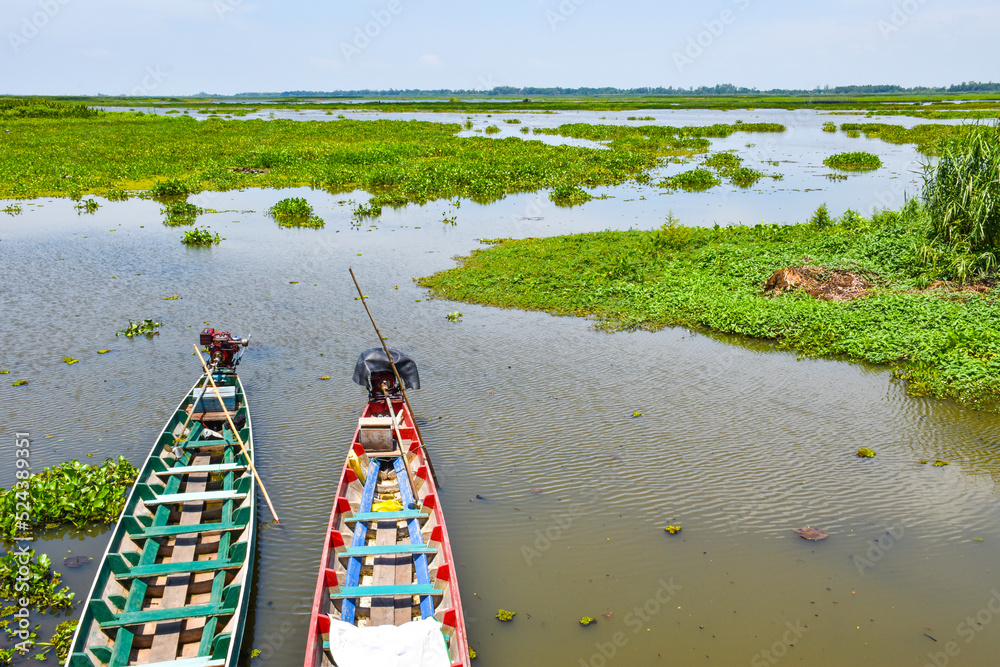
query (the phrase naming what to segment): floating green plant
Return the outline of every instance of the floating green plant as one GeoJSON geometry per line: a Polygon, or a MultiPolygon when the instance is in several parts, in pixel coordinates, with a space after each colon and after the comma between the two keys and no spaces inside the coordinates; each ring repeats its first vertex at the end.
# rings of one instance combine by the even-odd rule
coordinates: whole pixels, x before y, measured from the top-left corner
{"type": "Polygon", "coordinates": [[[74,206],[78,214],[92,214],[100,208],[100,204],[92,198],[88,198],[88,199],[77,202],[74,206]]]}
{"type": "Polygon", "coordinates": [[[715,176],[712,172],[706,169],[699,168],[682,172],[674,176],[663,179],[658,185],[665,188],[674,189],[679,188],[689,192],[706,190],[720,184],[721,180],[715,176]]]}
{"type": "Polygon", "coordinates": [[[203,209],[185,200],[166,203],[160,212],[165,215],[165,224],[173,226],[184,225],[189,225],[194,223],[198,215],[204,212],[203,209]]]}
{"type": "Polygon", "coordinates": [[[873,458],[876,456],[876,452],[869,448],[860,448],[857,452],[857,456],[863,458],[873,458]]]}
{"type": "Polygon", "coordinates": [[[564,185],[556,186],[549,195],[550,200],[554,202],[557,206],[572,206],[582,204],[593,199],[593,196],[581,188],[573,185],[564,185]]]}
{"type": "Polygon", "coordinates": [[[883,165],[879,157],[873,154],[865,152],[846,152],[827,157],[823,162],[826,166],[847,171],[864,171],[877,169],[883,165]]]}
{"type": "Polygon", "coordinates": [[[185,232],[181,240],[185,245],[196,247],[208,247],[221,243],[222,238],[217,231],[213,234],[208,228],[196,228],[185,232]]]}
{"type": "Polygon", "coordinates": [[[462,317],[462,313],[457,311],[452,311],[454,312],[449,312],[446,316],[447,321],[456,322],[460,321],[462,317]]]}
{"type": "Polygon", "coordinates": [[[671,534],[675,534],[681,531],[683,527],[679,526],[668,526],[663,529],[668,533],[671,534]]]}
{"type": "Polygon", "coordinates": [[[945,461],[940,460],[936,460],[932,465],[935,467],[942,467],[950,465],[950,463],[945,461]]]}
{"type": "Polygon", "coordinates": [[[490,125],[485,128],[485,133],[488,134],[496,134],[500,132],[501,131],[499,127],[495,125],[490,125]]]}
{"type": "Polygon", "coordinates": [[[28,384],[27,380],[22,379],[20,380],[14,381],[12,384],[13,387],[23,386],[28,384]]]}
{"type": "Polygon", "coordinates": [[[359,204],[352,212],[354,218],[358,221],[369,218],[376,218],[382,215],[382,207],[376,200],[371,200],[367,205],[363,204],[359,204]]]}
{"type": "Polygon", "coordinates": [[[471,647],[468,648],[469,658],[472,659],[476,659],[477,655],[476,651],[471,647]]]}
{"type": "Polygon", "coordinates": [[[503,609],[499,609],[496,615],[497,619],[503,622],[508,622],[513,619],[517,612],[513,612],[503,609]]]}
{"type": "Polygon", "coordinates": [[[746,167],[738,167],[738,168],[724,171],[724,174],[733,185],[744,188],[750,187],[766,175],[759,171],[746,167]]]}
{"type": "Polygon", "coordinates": [[[110,350],[108,349],[101,349],[96,351],[98,355],[99,354],[106,354],[110,352],[110,350]]]}
{"type": "Polygon", "coordinates": [[[61,575],[51,569],[51,559],[45,554],[36,555],[35,550],[27,550],[29,561],[27,567],[21,564],[18,554],[8,553],[0,558],[0,599],[17,600],[23,597],[33,606],[43,612],[69,609],[72,605],[73,595],[67,586],[60,587],[61,575]],[[23,584],[27,582],[26,588],[17,585],[19,581],[23,584]],[[25,568],[28,572],[26,576],[22,573],[25,568]]]}
{"type": "Polygon", "coordinates": [[[726,170],[739,168],[742,162],[742,158],[733,152],[718,152],[705,159],[703,164],[721,171],[726,170]]]}
{"type": "Polygon", "coordinates": [[[13,204],[7,206],[0,210],[3,212],[13,216],[13,215],[17,215],[22,213],[22,207],[18,204],[13,204]]]}
{"type": "Polygon", "coordinates": [[[133,321],[130,319],[127,327],[117,332],[115,336],[123,335],[129,339],[137,335],[144,335],[148,338],[159,334],[156,329],[162,326],[162,323],[157,323],[153,320],[148,318],[141,321],[133,321]]]}
{"type": "Polygon", "coordinates": [[[523,134],[529,134],[531,130],[527,127],[526,126],[522,126],[519,131],[523,134]]]}
{"type": "Polygon", "coordinates": [[[62,359],[67,365],[72,365],[79,362],[79,360],[71,357],[65,357],[62,359]]]}
{"type": "Polygon", "coordinates": [[[13,539],[25,532],[25,523],[29,531],[53,528],[66,524],[82,527],[94,523],[110,524],[116,522],[124,507],[125,497],[139,471],[120,455],[117,460],[109,459],[99,466],[83,464],[75,460],[57,466],[49,467],[25,480],[19,481],[9,490],[0,489],[0,538],[13,539]],[[26,521],[20,520],[17,504],[26,502],[33,510],[26,521]]]}
{"type": "Polygon", "coordinates": [[[172,295],[174,296],[163,297],[164,300],[175,300],[179,299],[179,295],[172,295]]]}
{"type": "Polygon", "coordinates": [[[182,179],[175,178],[169,179],[156,183],[151,189],[152,194],[156,197],[173,197],[186,195],[191,192],[190,186],[182,179]]]}
{"type": "Polygon", "coordinates": [[[324,381],[329,380],[332,378],[329,376],[321,376],[319,379],[324,381]]]}
{"type": "Polygon", "coordinates": [[[516,118],[511,118],[513,119],[504,119],[503,123],[510,124],[521,124],[522,122],[521,120],[516,118]]]}
{"type": "Polygon", "coordinates": [[[586,626],[591,624],[596,623],[596,619],[588,616],[583,616],[579,621],[581,625],[586,626]]]}
{"type": "Polygon", "coordinates": [[[5,375],[10,373],[10,371],[8,370],[0,370],[0,375],[5,375]]]}
{"type": "Polygon", "coordinates": [[[833,133],[837,132],[837,127],[835,123],[829,121],[824,123],[822,128],[824,132],[833,133]]]}

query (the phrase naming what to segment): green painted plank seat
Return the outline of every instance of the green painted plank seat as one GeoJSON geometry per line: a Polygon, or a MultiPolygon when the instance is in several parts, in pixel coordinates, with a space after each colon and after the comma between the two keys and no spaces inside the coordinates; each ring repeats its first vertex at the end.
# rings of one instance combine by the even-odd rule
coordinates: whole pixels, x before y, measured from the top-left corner
{"type": "Polygon", "coordinates": [[[244,566],[249,545],[245,542],[238,542],[229,548],[228,557],[210,560],[173,562],[167,563],[154,563],[148,564],[139,562],[139,552],[109,553],[106,562],[117,580],[125,579],[163,576],[177,574],[205,572],[228,569],[238,569],[244,566]]]}
{"type": "Polygon", "coordinates": [[[132,539],[167,537],[190,534],[208,534],[233,530],[245,530],[249,521],[241,522],[224,522],[182,525],[176,525],[160,526],[144,528],[136,523],[128,522],[127,529],[132,539]]]}
{"type": "Polygon", "coordinates": [[[346,547],[336,553],[338,557],[362,557],[380,555],[403,555],[420,553],[425,554],[432,554],[437,552],[437,548],[422,544],[407,544],[372,545],[367,545],[346,547]]]}
{"type": "Polygon", "coordinates": [[[431,514],[428,510],[407,510],[383,512],[359,512],[351,516],[344,519],[345,523],[355,523],[361,521],[404,520],[415,519],[427,519],[431,514]]]}
{"type": "Polygon", "coordinates": [[[196,493],[186,493],[166,494],[158,495],[154,498],[143,501],[147,506],[173,503],[204,502],[222,501],[238,499],[242,499],[246,497],[248,493],[235,490],[219,490],[217,491],[208,491],[196,493]]]}
{"type": "Polygon", "coordinates": [[[102,629],[115,628],[134,625],[172,621],[200,617],[231,615],[235,612],[235,607],[228,607],[223,604],[205,604],[163,609],[152,609],[134,612],[126,612],[118,614],[114,614],[103,600],[91,600],[91,606],[95,618],[102,629]]]}
{"type": "Polygon", "coordinates": [[[345,586],[329,593],[332,600],[347,598],[368,597],[402,597],[420,595],[442,596],[445,592],[441,589],[436,589],[433,584],[411,584],[405,585],[365,586],[345,586]]]}

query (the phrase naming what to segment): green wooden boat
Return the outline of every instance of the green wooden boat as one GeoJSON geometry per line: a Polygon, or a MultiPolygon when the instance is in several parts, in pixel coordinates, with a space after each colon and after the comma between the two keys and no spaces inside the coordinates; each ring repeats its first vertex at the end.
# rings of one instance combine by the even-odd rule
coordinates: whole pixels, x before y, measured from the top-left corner
{"type": "Polygon", "coordinates": [[[248,607],[256,534],[256,496],[251,469],[253,450],[252,426],[244,391],[235,368],[248,341],[209,329],[202,332],[202,344],[208,346],[214,362],[210,371],[219,391],[218,397],[204,374],[185,396],[164,427],[141,470],[114,532],[87,600],[66,663],[67,667],[122,667],[133,665],[184,667],[236,667],[248,607]]]}

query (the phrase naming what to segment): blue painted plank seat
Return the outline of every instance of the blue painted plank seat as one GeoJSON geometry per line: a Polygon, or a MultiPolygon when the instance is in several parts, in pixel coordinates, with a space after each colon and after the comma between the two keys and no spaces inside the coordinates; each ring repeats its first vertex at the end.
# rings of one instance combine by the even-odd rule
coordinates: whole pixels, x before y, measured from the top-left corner
{"type": "Polygon", "coordinates": [[[358,512],[351,516],[344,519],[345,523],[355,523],[359,521],[370,521],[397,520],[419,519],[423,521],[430,517],[432,513],[428,510],[419,509],[415,510],[408,510],[381,512],[358,512]]]}
{"type": "Polygon", "coordinates": [[[386,555],[401,555],[437,553],[437,548],[422,544],[391,544],[387,545],[366,545],[355,547],[346,547],[336,553],[338,557],[358,557],[362,558],[367,556],[386,555]]]}
{"type": "MultiPolygon", "coordinates": [[[[408,474],[405,468],[406,464],[404,458],[398,457],[393,462],[398,482],[400,495],[404,505],[408,507],[416,504],[415,490],[411,488],[408,474]]],[[[431,585],[427,555],[423,553],[416,553],[413,558],[413,567],[418,585],[431,585]]],[[[420,524],[417,519],[409,519],[407,525],[411,544],[418,545],[423,543],[420,524]]],[[[434,606],[433,601],[429,594],[421,594],[420,600],[421,618],[434,617],[434,606]]]]}
{"type": "MultiPolygon", "coordinates": [[[[378,480],[379,462],[375,460],[371,460],[365,477],[366,481],[359,504],[359,513],[370,513],[378,480]]],[[[355,557],[349,560],[344,583],[346,587],[357,587],[360,578],[361,564],[361,558],[355,557]]],[[[353,624],[355,620],[357,603],[356,596],[343,598],[341,613],[341,620],[347,623],[353,624]]],[[[369,526],[367,521],[357,521],[355,525],[352,540],[352,547],[364,546],[369,526]]]]}
{"type": "Polygon", "coordinates": [[[331,600],[355,597],[411,597],[416,595],[425,596],[440,596],[444,594],[444,590],[436,589],[432,584],[411,584],[407,585],[365,586],[344,586],[337,590],[330,593],[331,600]]]}

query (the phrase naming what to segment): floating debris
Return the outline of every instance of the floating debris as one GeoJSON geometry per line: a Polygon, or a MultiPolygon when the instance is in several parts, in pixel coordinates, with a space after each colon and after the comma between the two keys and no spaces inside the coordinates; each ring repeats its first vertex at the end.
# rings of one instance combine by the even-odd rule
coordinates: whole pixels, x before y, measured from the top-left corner
{"type": "Polygon", "coordinates": [[[110,352],[110,350],[108,349],[100,349],[102,350],[97,350],[97,354],[102,354],[102,355],[110,352]]]}
{"type": "Polygon", "coordinates": [[[639,417],[643,416],[643,413],[642,412],[634,411],[632,414],[633,417],[639,417]]]}
{"type": "Polygon", "coordinates": [[[14,387],[26,385],[27,385],[29,381],[21,379],[23,380],[18,380],[12,383],[13,388],[14,387]]]}
{"type": "Polygon", "coordinates": [[[72,365],[79,362],[79,360],[71,357],[66,357],[62,359],[67,365],[72,365]]]}
{"type": "Polygon", "coordinates": [[[580,619],[580,624],[584,626],[589,626],[587,625],[593,624],[597,622],[593,617],[585,616],[580,619]]]}
{"type": "Polygon", "coordinates": [[[513,619],[517,612],[513,612],[502,609],[499,609],[495,617],[502,622],[508,622],[513,619]]]}
{"type": "Polygon", "coordinates": [[[671,534],[675,534],[681,531],[683,527],[679,526],[668,526],[663,529],[668,533],[671,534]]]}
{"type": "Polygon", "coordinates": [[[863,458],[873,458],[876,456],[876,452],[869,448],[860,448],[857,452],[857,456],[863,458]]]}
{"type": "Polygon", "coordinates": [[[329,377],[331,376],[321,376],[319,379],[324,381],[332,379],[329,377]]]}
{"type": "Polygon", "coordinates": [[[83,556],[75,556],[71,557],[64,558],[64,567],[75,568],[80,567],[89,563],[93,560],[91,557],[83,556]]]}
{"type": "Polygon", "coordinates": [[[809,526],[794,529],[794,532],[804,539],[812,541],[817,541],[825,539],[829,537],[829,533],[825,530],[820,528],[809,526]]]}

